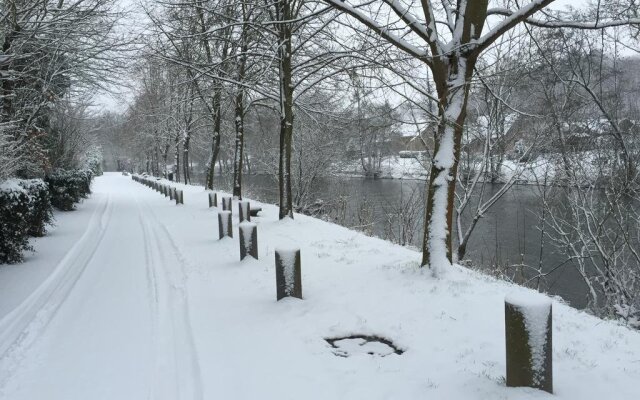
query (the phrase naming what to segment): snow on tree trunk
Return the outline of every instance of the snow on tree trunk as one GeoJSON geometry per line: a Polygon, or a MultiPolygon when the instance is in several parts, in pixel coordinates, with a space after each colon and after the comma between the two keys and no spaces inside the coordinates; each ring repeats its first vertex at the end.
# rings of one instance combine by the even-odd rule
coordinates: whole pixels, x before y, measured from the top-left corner
{"type": "Polygon", "coordinates": [[[438,130],[435,139],[435,147],[428,187],[423,244],[423,256],[422,265],[429,265],[436,275],[452,264],[452,238],[453,214],[457,173],[463,127],[466,114],[466,106],[469,90],[469,85],[474,62],[464,58],[450,57],[448,67],[448,77],[443,88],[439,90],[440,97],[438,130]]]}
{"type": "Polygon", "coordinates": [[[241,89],[236,97],[235,114],[235,127],[236,131],[235,146],[233,180],[233,195],[235,198],[242,199],[242,179],[243,157],[244,138],[243,115],[243,94],[241,89]]]}
{"type": "Polygon", "coordinates": [[[506,368],[507,366],[506,382],[507,386],[514,387],[523,386],[537,388],[552,393],[553,389],[552,358],[552,303],[548,297],[537,294],[527,295],[507,296],[505,300],[506,368]]]}

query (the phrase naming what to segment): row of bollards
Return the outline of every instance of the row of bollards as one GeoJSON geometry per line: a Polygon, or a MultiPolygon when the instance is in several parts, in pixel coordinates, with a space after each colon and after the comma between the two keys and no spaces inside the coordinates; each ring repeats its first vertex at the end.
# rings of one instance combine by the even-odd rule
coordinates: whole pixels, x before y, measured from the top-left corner
{"type": "MultiPolygon", "coordinates": [[[[506,387],[530,387],[553,393],[552,338],[552,303],[547,297],[530,295],[526,297],[516,297],[512,296],[505,298],[506,387]]],[[[278,301],[288,296],[302,299],[301,268],[301,253],[299,248],[288,249],[278,248],[275,252],[276,296],[278,301]]],[[[257,214],[248,201],[238,201],[240,260],[250,257],[258,260],[258,244],[257,225],[251,221],[251,216],[257,214]]],[[[218,214],[219,239],[233,238],[232,209],[233,197],[223,197],[219,199],[216,192],[208,194],[209,206],[218,208],[218,200],[221,200],[221,209],[218,214]]],[[[156,181],[132,175],[132,179],[156,190],[173,200],[178,204],[183,204],[183,192],[174,188],[156,181]]]]}
{"type": "MultiPolygon", "coordinates": [[[[512,297],[505,299],[506,370],[506,385],[510,387],[533,387],[553,394],[552,352],[552,316],[551,303],[546,297],[521,299],[512,297]]],[[[275,249],[276,291],[278,301],[286,297],[294,297],[302,299],[301,268],[301,255],[299,247],[294,249],[275,249]]],[[[248,255],[258,260],[257,235],[257,227],[255,223],[250,222],[251,210],[249,202],[242,201],[238,203],[240,259],[244,260],[248,255]]],[[[233,237],[232,218],[232,197],[223,197],[221,200],[222,210],[218,212],[219,238],[233,237]]],[[[217,207],[217,194],[209,193],[209,207],[217,207]]]]}
{"type": "Polygon", "coordinates": [[[132,179],[133,180],[139,183],[141,183],[153,189],[175,201],[176,205],[180,204],[184,204],[184,197],[183,190],[177,190],[176,188],[158,181],[150,179],[136,175],[131,175],[132,179]]]}
{"type": "MultiPolygon", "coordinates": [[[[277,300],[287,297],[294,297],[302,299],[301,270],[301,264],[300,249],[275,249],[275,255],[277,300]]],[[[238,205],[240,261],[250,256],[258,260],[258,244],[257,225],[251,222],[252,210],[248,201],[240,201],[238,205]]],[[[222,210],[218,212],[218,223],[219,239],[221,240],[227,237],[233,238],[232,211],[233,197],[221,197],[222,210]]],[[[209,207],[217,207],[217,193],[209,193],[209,207]]],[[[257,209],[256,214],[261,209],[257,209]]]]}

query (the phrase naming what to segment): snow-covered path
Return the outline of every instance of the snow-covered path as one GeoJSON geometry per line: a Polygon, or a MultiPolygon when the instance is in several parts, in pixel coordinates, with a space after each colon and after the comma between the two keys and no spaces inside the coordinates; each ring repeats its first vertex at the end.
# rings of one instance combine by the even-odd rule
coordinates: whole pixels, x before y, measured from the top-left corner
{"type": "MultiPolygon", "coordinates": [[[[438,278],[418,266],[420,253],[334,225],[297,214],[295,220],[278,221],[278,208],[265,204],[257,223],[260,260],[239,260],[237,237],[218,240],[216,208],[209,208],[205,189],[174,184],[185,191],[185,204],[178,206],[160,194],[121,175],[109,173],[94,180],[92,196],[71,213],[57,213],[58,225],[47,237],[33,240],[37,251],[22,265],[0,267],[0,400],[85,400],[332,399],[546,399],[550,395],[531,389],[505,387],[504,295],[528,291],[457,266],[438,278]],[[303,298],[276,301],[274,247],[301,247],[303,298]],[[364,346],[355,339],[336,350],[325,339],[354,334],[378,335],[393,341],[405,353],[391,354],[384,345],[364,346]]],[[[597,319],[555,300],[554,305],[554,397],[559,400],[637,399],[640,392],[640,334],[616,323],[597,319]]],[[[233,224],[237,227],[237,206],[234,202],[233,224]]]]}
{"type": "Polygon", "coordinates": [[[50,278],[24,303],[11,327],[3,319],[3,344],[10,343],[9,332],[16,341],[2,360],[2,394],[11,399],[147,399],[202,399],[198,361],[194,350],[185,290],[185,276],[181,261],[171,240],[158,221],[148,203],[149,192],[118,176],[108,176],[97,180],[91,202],[93,213],[80,239],[58,264],[50,278]]]}

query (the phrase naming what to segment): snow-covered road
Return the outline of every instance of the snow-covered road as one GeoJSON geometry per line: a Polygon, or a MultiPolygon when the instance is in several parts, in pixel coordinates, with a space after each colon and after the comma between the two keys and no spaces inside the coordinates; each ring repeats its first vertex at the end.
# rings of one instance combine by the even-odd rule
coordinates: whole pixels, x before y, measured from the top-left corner
{"type": "Polygon", "coordinates": [[[108,176],[97,181],[92,199],[86,202],[92,213],[82,235],[62,260],[58,262],[49,278],[15,311],[2,321],[2,345],[12,344],[10,349],[2,348],[5,355],[2,360],[2,394],[9,399],[147,399],[201,399],[202,395],[198,363],[194,347],[185,292],[185,277],[181,261],[167,233],[158,222],[148,202],[149,191],[117,176],[108,176]]]}
{"type": "MultiPolygon", "coordinates": [[[[112,173],[95,179],[92,196],[71,213],[57,213],[58,225],[48,236],[33,241],[37,251],[22,265],[0,267],[0,400],[82,400],[319,399],[544,399],[549,395],[533,390],[504,387],[504,295],[526,290],[456,267],[437,280],[426,270],[417,268],[419,253],[330,224],[299,215],[295,221],[277,221],[277,208],[267,205],[257,221],[260,260],[239,261],[238,238],[218,240],[216,210],[207,206],[207,193],[202,188],[177,185],[185,190],[185,204],[178,206],[160,194],[121,175],[112,173]],[[291,299],[276,302],[273,248],[298,244],[302,251],[303,300],[291,299]],[[383,345],[363,346],[355,339],[335,350],[323,339],[352,334],[381,335],[406,352],[392,355],[383,345]]],[[[640,376],[640,335],[618,324],[602,321],[554,301],[554,374],[557,399],[637,399],[640,376]]]]}

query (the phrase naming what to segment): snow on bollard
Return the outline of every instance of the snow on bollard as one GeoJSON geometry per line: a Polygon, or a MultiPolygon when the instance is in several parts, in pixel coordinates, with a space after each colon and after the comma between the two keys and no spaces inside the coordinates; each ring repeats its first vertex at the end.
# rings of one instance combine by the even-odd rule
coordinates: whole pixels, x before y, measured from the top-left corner
{"type": "Polygon", "coordinates": [[[254,223],[244,221],[239,224],[240,259],[242,260],[248,255],[252,256],[256,261],[258,258],[257,225],[254,223]]]}
{"type": "Polygon", "coordinates": [[[223,211],[228,211],[232,212],[232,197],[223,197],[222,200],[222,207],[223,211]]]}
{"type": "Polygon", "coordinates": [[[183,199],[183,190],[177,190],[175,194],[176,200],[176,205],[180,204],[184,204],[183,199]]]}
{"type": "Polygon", "coordinates": [[[229,237],[233,237],[231,212],[224,210],[219,212],[218,213],[219,239],[222,239],[227,236],[229,237]]]}
{"type": "Polygon", "coordinates": [[[239,203],[239,220],[240,222],[247,221],[251,222],[250,207],[250,203],[247,201],[242,201],[240,202],[239,203]]]}
{"type": "Polygon", "coordinates": [[[293,249],[276,249],[275,252],[277,296],[277,300],[280,300],[285,297],[294,297],[302,299],[301,276],[301,262],[300,249],[297,248],[293,249]]]}
{"type": "Polygon", "coordinates": [[[209,208],[214,207],[218,208],[216,207],[218,206],[217,197],[217,193],[213,192],[211,194],[210,192],[208,196],[209,202],[209,208]]]}
{"type": "Polygon", "coordinates": [[[511,387],[530,387],[540,389],[553,394],[552,345],[552,303],[550,299],[542,295],[506,296],[505,301],[506,366],[506,386],[511,387]]]}

